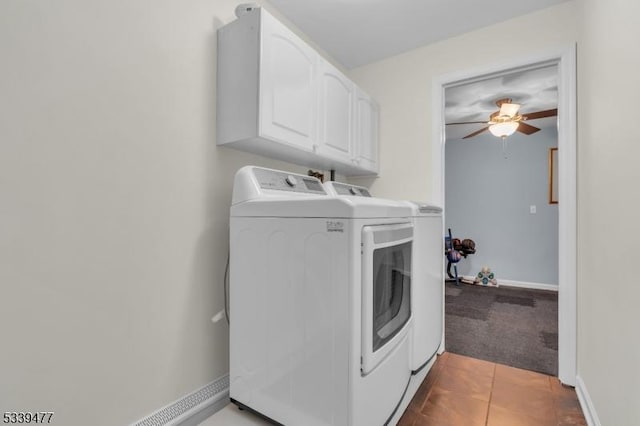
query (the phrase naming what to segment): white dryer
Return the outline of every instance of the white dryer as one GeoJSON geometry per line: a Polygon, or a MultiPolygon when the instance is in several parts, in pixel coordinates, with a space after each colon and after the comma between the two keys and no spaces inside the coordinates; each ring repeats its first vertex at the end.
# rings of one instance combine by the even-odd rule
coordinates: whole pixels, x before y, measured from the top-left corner
{"type": "Polygon", "coordinates": [[[252,410],[275,422],[287,425],[344,425],[367,426],[388,424],[394,417],[411,378],[411,278],[414,225],[409,217],[413,212],[406,203],[384,201],[371,198],[349,199],[329,196],[318,179],[306,176],[249,166],[239,170],[235,178],[231,211],[230,306],[230,397],[238,406],[252,410]]]}
{"type": "MultiPolygon", "coordinates": [[[[444,245],[442,235],[443,227],[442,208],[427,203],[407,201],[411,208],[414,227],[412,284],[412,310],[414,318],[414,323],[412,331],[413,338],[412,359],[412,370],[414,374],[425,368],[434,357],[439,349],[443,336],[443,302],[444,298],[443,261],[444,245]]],[[[324,183],[324,187],[330,195],[342,197],[371,197],[369,190],[363,187],[340,182],[330,181],[324,183]]]]}
{"type": "MultiPolygon", "coordinates": [[[[391,424],[397,422],[415,394],[433,364],[443,338],[443,319],[444,291],[443,265],[444,241],[442,237],[443,230],[442,207],[419,202],[407,201],[412,210],[411,216],[414,227],[412,274],[412,290],[411,303],[414,320],[410,334],[412,338],[411,361],[412,377],[405,396],[391,420],[391,424]]],[[[329,181],[323,184],[329,195],[355,200],[361,197],[372,197],[367,188],[345,183],[329,181]]]]}

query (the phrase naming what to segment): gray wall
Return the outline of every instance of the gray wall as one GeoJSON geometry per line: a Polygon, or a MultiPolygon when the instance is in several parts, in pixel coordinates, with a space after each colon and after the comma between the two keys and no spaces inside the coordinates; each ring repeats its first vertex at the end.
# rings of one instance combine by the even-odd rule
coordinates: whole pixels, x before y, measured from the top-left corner
{"type": "Polygon", "coordinates": [[[507,160],[503,157],[501,141],[488,132],[467,140],[454,140],[446,142],[445,177],[446,226],[451,228],[454,237],[473,239],[476,243],[477,253],[459,262],[458,272],[464,275],[474,275],[486,264],[496,273],[498,280],[509,280],[558,285],[558,206],[548,204],[548,149],[557,145],[557,130],[553,128],[543,130],[531,136],[515,134],[507,139],[507,160]],[[536,205],[537,214],[530,214],[530,205],[536,205]]]}

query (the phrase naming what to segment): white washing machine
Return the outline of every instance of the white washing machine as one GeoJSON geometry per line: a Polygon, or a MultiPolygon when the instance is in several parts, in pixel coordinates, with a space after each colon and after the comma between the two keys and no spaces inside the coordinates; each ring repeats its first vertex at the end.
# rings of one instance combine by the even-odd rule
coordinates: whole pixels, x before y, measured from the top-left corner
{"type": "Polygon", "coordinates": [[[414,258],[412,275],[413,279],[413,312],[414,316],[412,370],[414,374],[425,368],[437,353],[443,338],[443,317],[444,287],[443,264],[444,249],[442,208],[431,204],[409,201],[413,209],[414,237],[414,258]]]}
{"type": "MultiPolygon", "coordinates": [[[[413,340],[412,370],[415,375],[428,364],[436,354],[441,344],[443,331],[443,299],[444,295],[443,264],[444,244],[442,236],[443,227],[442,208],[428,203],[409,201],[411,207],[414,226],[412,285],[412,310],[414,318],[414,323],[412,332],[413,340]]],[[[372,197],[367,188],[340,182],[330,181],[323,184],[329,195],[347,197],[372,197]]]]}
{"type": "Polygon", "coordinates": [[[411,328],[413,323],[411,296],[412,253],[414,226],[410,217],[412,210],[407,204],[370,198],[350,199],[329,196],[318,179],[306,176],[249,166],[239,170],[235,178],[231,211],[230,305],[230,398],[238,406],[252,410],[274,422],[289,425],[344,425],[367,426],[388,424],[395,418],[411,378],[411,328]]]}

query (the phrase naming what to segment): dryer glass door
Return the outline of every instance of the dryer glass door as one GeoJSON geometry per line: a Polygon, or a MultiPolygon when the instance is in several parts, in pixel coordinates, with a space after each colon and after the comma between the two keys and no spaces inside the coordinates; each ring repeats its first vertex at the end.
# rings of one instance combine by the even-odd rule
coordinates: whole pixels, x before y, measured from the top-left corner
{"type": "Polygon", "coordinates": [[[367,374],[390,352],[405,335],[411,316],[411,268],[413,229],[411,224],[396,224],[392,225],[367,226],[363,228],[363,304],[362,308],[363,340],[362,350],[363,354],[362,373],[367,374]]]}

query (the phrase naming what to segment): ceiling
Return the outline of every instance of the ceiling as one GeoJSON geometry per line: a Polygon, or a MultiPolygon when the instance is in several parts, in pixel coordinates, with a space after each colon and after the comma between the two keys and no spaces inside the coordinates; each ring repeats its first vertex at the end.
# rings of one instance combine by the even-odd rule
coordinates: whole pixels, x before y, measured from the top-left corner
{"type": "MultiPolygon", "coordinates": [[[[525,115],[529,113],[556,108],[558,104],[558,90],[557,65],[510,73],[504,75],[445,89],[445,123],[468,121],[488,121],[490,114],[498,110],[495,101],[504,98],[511,98],[513,103],[521,104],[519,113],[525,115]]],[[[446,126],[446,139],[459,139],[486,126],[483,124],[467,124],[463,125],[452,125],[446,126]]],[[[528,121],[527,123],[539,128],[548,128],[554,126],[557,121],[556,116],[528,121]]]]}
{"type": "Polygon", "coordinates": [[[271,4],[303,31],[313,41],[347,69],[362,66],[418,47],[490,25],[557,4],[568,0],[485,0],[481,1],[475,0],[270,0],[271,4]]]}

